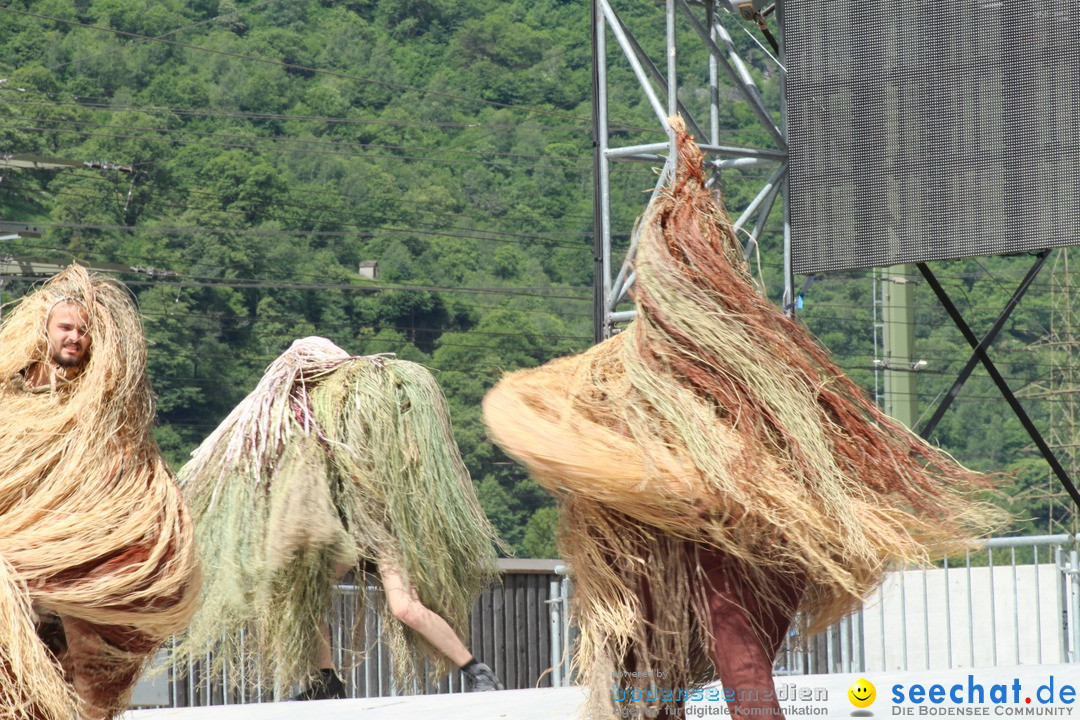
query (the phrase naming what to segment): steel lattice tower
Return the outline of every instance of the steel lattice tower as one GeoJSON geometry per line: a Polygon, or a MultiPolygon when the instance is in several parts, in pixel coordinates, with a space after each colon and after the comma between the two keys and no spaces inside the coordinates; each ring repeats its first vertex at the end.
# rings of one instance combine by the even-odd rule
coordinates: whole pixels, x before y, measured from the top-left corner
{"type": "MultiPolygon", "coordinates": [[[[1062,248],[1057,253],[1050,276],[1050,295],[1051,315],[1049,333],[1038,345],[1048,352],[1050,367],[1047,381],[1037,385],[1029,397],[1040,397],[1046,402],[1049,416],[1048,443],[1073,478],[1080,470],[1080,338],[1076,334],[1079,329],[1072,306],[1079,296],[1072,280],[1069,248],[1062,248]]],[[[1080,520],[1069,498],[1051,473],[1043,486],[1030,488],[1029,497],[1045,501],[1048,518],[1047,533],[1063,532],[1080,533],[1080,520]]]]}
{"type": "Polygon", "coordinates": [[[770,36],[769,23],[781,39],[775,54],[763,47],[782,77],[784,73],[781,27],[782,3],[771,4],[762,0],[661,0],[653,22],[665,22],[666,62],[655,64],[636,39],[633,30],[619,15],[619,0],[592,0],[594,90],[593,94],[595,205],[594,249],[595,269],[595,333],[597,342],[611,336],[618,324],[628,321],[634,313],[626,301],[634,280],[631,264],[637,243],[637,234],[632,232],[628,251],[623,258],[612,257],[612,200],[610,173],[613,162],[648,162],[662,167],[655,184],[654,196],[669,178],[673,165],[673,135],[665,122],[668,116],[681,113],[713,171],[767,167],[769,176],[750,201],[739,207],[727,206],[735,219],[736,231],[745,235],[747,257],[753,254],[777,199],[784,203],[784,306],[788,307],[793,297],[790,255],[790,235],[786,213],[787,144],[785,140],[783,91],[771,106],[765,100],[750,65],[739,55],[732,34],[746,32],[739,17],[752,18],[770,36]],[[669,137],[666,142],[619,147],[608,126],[608,48],[611,41],[629,64],[659,127],[669,137]],[[709,66],[696,69],[693,78],[707,78],[708,117],[693,117],[679,97],[680,79],[677,60],[682,48],[691,43],[706,48],[709,66]],[[735,102],[746,103],[769,142],[761,146],[721,144],[720,116],[723,105],[735,102]]]}

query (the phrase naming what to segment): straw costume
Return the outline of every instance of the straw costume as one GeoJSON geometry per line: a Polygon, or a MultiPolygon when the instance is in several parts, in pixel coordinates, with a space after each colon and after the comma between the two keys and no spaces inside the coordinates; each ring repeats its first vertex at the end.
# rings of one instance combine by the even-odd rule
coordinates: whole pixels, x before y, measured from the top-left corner
{"type": "MultiPolygon", "coordinates": [[[[289,687],[314,680],[315,657],[328,614],[336,564],[359,568],[360,581],[377,581],[375,566],[397,568],[417,592],[422,603],[447,621],[460,638],[465,635],[472,603],[496,576],[495,535],[475,497],[474,488],[455,444],[444,399],[432,375],[422,366],[386,356],[353,357],[323,337],[299,339],[269,367],[257,386],[198,449],[178,475],[196,518],[199,549],[208,573],[202,604],[175,658],[179,663],[213,654],[211,674],[264,685],[281,696],[289,687]],[[248,652],[241,652],[240,633],[244,633],[248,652]]],[[[428,658],[432,674],[445,670],[446,662],[421,637],[383,610],[385,638],[391,649],[399,689],[421,674],[422,660],[428,658]]],[[[362,632],[364,613],[361,607],[356,632],[362,632]]]]}
{"type": "Polygon", "coordinates": [[[614,703],[680,714],[679,693],[716,677],[745,698],[728,703],[732,709],[775,708],[770,666],[796,614],[807,633],[822,629],[851,610],[881,581],[887,565],[926,562],[929,550],[959,547],[1000,520],[997,510],[977,500],[983,481],[879,411],[802,328],[756,291],[728,217],[706,188],[701,154],[676,116],[678,163],[674,181],[645,211],[635,264],[637,317],[624,332],[578,355],[505,376],[486,397],[483,410],[492,438],[554,494],[561,505],[560,548],[574,572],[576,618],[583,632],[576,663],[592,689],[589,715],[607,717],[614,703]]]}
{"type": "Polygon", "coordinates": [[[167,637],[183,628],[193,612],[199,581],[188,512],[153,439],[154,398],[146,373],[146,353],[142,330],[132,299],[121,286],[73,265],[24,298],[0,328],[0,535],[0,718],[21,720],[105,719],[122,710],[144,663],[167,637]],[[84,319],[90,343],[86,362],[75,369],[54,365],[48,337],[49,316],[59,307],[72,308],[84,319]],[[29,379],[38,373],[48,381],[36,384],[29,379]]]}

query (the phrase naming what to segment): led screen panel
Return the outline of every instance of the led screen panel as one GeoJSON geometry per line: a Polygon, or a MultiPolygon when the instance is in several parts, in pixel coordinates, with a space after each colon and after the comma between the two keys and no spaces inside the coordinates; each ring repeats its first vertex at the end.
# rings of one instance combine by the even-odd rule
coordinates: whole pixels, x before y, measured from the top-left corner
{"type": "Polygon", "coordinates": [[[1080,243],[1080,6],[1076,0],[785,0],[784,13],[787,71],[790,201],[793,267],[797,273],[824,272],[931,260],[1011,253],[1080,243]]]}

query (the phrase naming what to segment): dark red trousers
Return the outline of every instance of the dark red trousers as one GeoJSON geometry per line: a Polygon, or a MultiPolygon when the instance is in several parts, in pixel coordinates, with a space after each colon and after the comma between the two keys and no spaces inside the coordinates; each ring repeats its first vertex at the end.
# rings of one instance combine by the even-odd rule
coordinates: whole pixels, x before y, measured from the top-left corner
{"type": "Polygon", "coordinates": [[[763,715],[769,717],[781,717],[772,674],[773,662],[782,645],[794,618],[803,593],[805,583],[803,574],[768,570],[751,574],[730,557],[714,551],[701,550],[700,563],[708,584],[708,602],[713,643],[711,655],[722,684],[733,718],[743,709],[769,708],[778,714],[763,715]]]}

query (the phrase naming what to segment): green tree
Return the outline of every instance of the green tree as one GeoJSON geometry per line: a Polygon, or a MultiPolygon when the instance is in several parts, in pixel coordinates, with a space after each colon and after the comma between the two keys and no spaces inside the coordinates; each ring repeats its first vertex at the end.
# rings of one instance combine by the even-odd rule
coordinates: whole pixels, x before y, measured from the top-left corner
{"type": "Polygon", "coordinates": [[[558,524],[558,511],[553,507],[544,507],[535,511],[529,519],[526,525],[521,544],[521,555],[525,557],[540,558],[552,558],[559,557],[555,542],[556,529],[558,524]]]}

